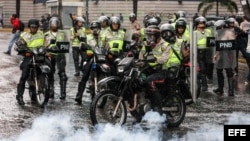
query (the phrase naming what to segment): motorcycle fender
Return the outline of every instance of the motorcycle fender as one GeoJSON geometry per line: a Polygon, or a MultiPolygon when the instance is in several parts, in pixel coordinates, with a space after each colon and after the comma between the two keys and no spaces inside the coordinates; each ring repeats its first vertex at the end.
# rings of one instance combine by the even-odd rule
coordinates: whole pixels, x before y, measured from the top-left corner
{"type": "Polygon", "coordinates": [[[51,70],[49,66],[45,65],[41,65],[40,68],[43,74],[44,73],[50,73],[51,70]]]}
{"type": "Polygon", "coordinates": [[[97,85],[99,86],[97,87],[102,87],[102,86],[107,84],[108,82],[116,80],[114,81],[120,81],[123,79],[121,77],[117,76],[111,76],[109,77],[103,78],[103,79],[99,81],[97,85]]]}

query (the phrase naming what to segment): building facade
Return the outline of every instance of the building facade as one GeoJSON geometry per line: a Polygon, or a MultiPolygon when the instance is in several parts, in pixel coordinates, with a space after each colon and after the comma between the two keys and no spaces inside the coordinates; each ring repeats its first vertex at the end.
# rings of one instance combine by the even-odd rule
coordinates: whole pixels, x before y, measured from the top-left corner
{"type": "MultiPolygon", "coordinates": [[[[133,0],[99,0],[98,4],[96,4],[96,0],[61,0],[63,9],[62,12],[62,21],[65,28],[72,26],[72,22],[69,16],[69,13],[73,13],[79,16],[86,16],[87,15],[90,22],[98,19],[99,15],[116,16],[120,16],[120,12],[124,17],[124,21],[123,26],[128,26],[129,22],[128,17],[129,13],[133,12],[133,0]]],[[[145,15],[150,14],[156,14],[161,16],[163,22],[167,21],[172,16],[174,12],[181,10],[187,12],[187,18],[191,19],[193,15],[197,12],[197,6],[200,2],[200,0],[138,0],[137,19],[142,24],[142,20],[145,15]]],[[[59,4],[58,0],[20,0],[20,18],[26,24],[30,18],[36,18],[40,19],[42,15],[48,15],[57,14],[59,4]]],[[[5,25],[10,26],[9,17],[14,13],[16,13],[16,0],[0,0],[0,13],[3,17],[5,25]]],[[[228,12],[225,7],[219,7],[219,11],[220,15],[231,15],[232,13],[228,12]]],[[[238,6],[239,12],[242,12],[241,4],[239,0],[234,0],[238,6]]],[[[209,15],[215,15],[215,8],[207,14],[209,15]]]]}

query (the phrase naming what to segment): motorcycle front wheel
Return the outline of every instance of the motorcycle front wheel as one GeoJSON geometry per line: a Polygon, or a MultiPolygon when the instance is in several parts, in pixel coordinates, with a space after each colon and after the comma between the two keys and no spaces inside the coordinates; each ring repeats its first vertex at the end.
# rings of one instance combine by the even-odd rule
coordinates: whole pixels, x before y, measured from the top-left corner
{"type": "Polygon", "coordinates": [[[178,127],[183,121],[185,117],[186,111],[186,105],[184,99],[180,94],[176,93],[172,94],[168,94],[168,95],[163,103],[162,111],[167,117],[167,126],[170,127],[178,127]]]}
{"type": "Polygon", "coordinates": [[[48,102],[49,98],[49,80],[48,75],[44,74],[39,74],[37,77],[37,82],[38,86],[37,84],[38,87],[36,89],[38,93],[36,93],[36,99],[37,103],[40,107],[44,107],[48,102]]]}
{"type": "Polygon", "coordinates": [[[93,125],[95,126],[101,124],[105,124],[109,123],[115,125],[122,125],[126,122],[127,114],[127,110],[124,102],[122,99],[119,104],[119,97],[114,93],[116,92],[108,91],[103,91],[94,97],[94,98],[90,106],[90,117],[93,125]],[[117,106],[117,110],[115,114],[114,113],[117,106]],[[103,104],[103,100],[105,100],[105,104],[103,104]],[[99,105],[102,104],[102,106],[99,105]]]}

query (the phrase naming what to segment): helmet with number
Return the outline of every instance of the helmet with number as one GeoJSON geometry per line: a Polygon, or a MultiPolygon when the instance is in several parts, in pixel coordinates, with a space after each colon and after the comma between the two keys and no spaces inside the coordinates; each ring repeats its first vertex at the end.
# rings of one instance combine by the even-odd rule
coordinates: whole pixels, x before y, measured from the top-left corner
{"type": "Polygon", "coordinates": [[[147,32],[145,32],[146,34],[146,39],[148,43],[152,46],[153,45],[154,46],[158,38],[159,40],[160,36],[160,28],[158,26],[154,25],[151,25],[147,27],[145,31],[147,32]]]}
{"type": "Polygon", "coordinates": [[[226,24],[225,20],[217,20],[214,24],[214,25],[217,31],[218,30],[224,28],[225,28],[226,24]]]}
{"type": "Polygon", "coordinates": [[[130,13],[129,16],[129,17],[130,22],[133,18],[135,20],[136,19],[136,15],[134,13],[130,13]]]}
{"type": "Polygon", "coordinates": [[[56,26],[54,27],[59,27],[60,26],[60,22],[58,17],[51,17],[49,23],[49,27],[56,26]]]}
{"type": "Polygon", "coordinates": [[[182,17],[185,18],[186,16],[186,12],[182,11],[178,11],[175,13],[176,19],[176,20],[182,17]]]}
{"type": "Polygon", "coordinates": [[[207,21],[206,18],[202,16],[200,16],[196,18],[195,20],[195,24],[196,28],[199,24],[199,23],[203,23],[205,28],[206,24],[207,21]]]}
{"type": "Polygon", "coordinates": [[[39,25],[39,20],[37,19],[30,19],[28,22],[28,27],[30,28],[32,26],[37,27],[38,29],[39,25]]]}
{"type": "Polygon", "coordinates": [[[187,25],[186,21],[182,20],[177,20],[175,26],[176,33],[178,33],[178,29],[179,27],[183,27],[184,31],[185,31],[187,25]]]}
{"type": "Polygon", "coordinates": [[[75,21],[78,22],[83,22],[84,23],[85,22],[84,18],[79,16],[80,17],[76,17],[75,21]]]}
{"type": "Polygon", "coordinates": [[[147,20],[147,26],[154,25],[158,26],[160,23],[160,22],[157,18],[153,17],[151,17],[151,18],[147,20]]]}
{"type": "Polygon", "coordinates": [[[120,29],[121,22],[120,21],[119,17],[115,16],[114,16],[110,18],[110,29],[116,31],[120,29]],[[112,24],[118,24],[118,28],[117,29],[113,29],[112,24]]]}
{"type": "Polygon", "coordinates": [[[173,26],[171,24],[167,23],[163,24],[162,24],[160,28],[161,36],[164,40],[170,43],[174,43],[176,40],[175,34],[175,30],[173,26]]]}

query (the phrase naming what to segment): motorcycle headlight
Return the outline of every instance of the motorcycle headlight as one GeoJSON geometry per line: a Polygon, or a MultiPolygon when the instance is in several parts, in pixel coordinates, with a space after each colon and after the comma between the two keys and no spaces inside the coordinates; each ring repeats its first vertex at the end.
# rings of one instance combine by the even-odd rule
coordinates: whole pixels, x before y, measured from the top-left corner
{"type": "Polygon", "coordinates": [[[118,66],[117,69],[118,74],[119,73],[123,73],[125,69],[125,66],[118,66]]]}
{"type": "Polygon", "coordinates": [[[42,54],[43,52],[44,54],[44,48],[39,48],[38,51],[38,53],[42,54]]]}
{"type": "Polygon", "coordinates": [[[106,60],[106,56],[104,55],[102,55],[98,54],[97,57],[98,61],[105,61],[106,60]]]}

